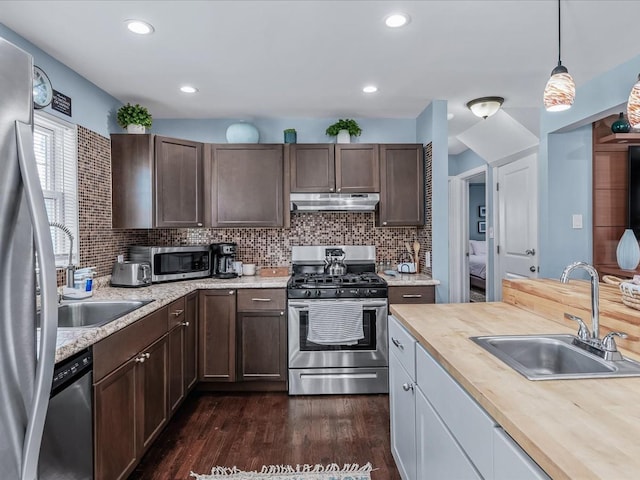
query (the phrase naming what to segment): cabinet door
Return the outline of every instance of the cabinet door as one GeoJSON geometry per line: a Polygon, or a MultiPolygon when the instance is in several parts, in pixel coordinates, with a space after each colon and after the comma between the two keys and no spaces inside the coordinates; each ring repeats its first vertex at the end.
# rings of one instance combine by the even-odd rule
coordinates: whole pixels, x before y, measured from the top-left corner
{"type": "Polygon", "coordinates": [[[239,380],[246,381],[264,380],[269,381],[287,381],[287,361],[286,320],[284,311],[265,312],[242,312],[238,314],[238,338],[239,380]]]}
{"type": "MultiPolygon", "coordinates": [[[[420,390],[416,388],[416,423],[417,479],[446,480],[453,479],[460,480],[479,480],[483,478],[478,472],[420,390]]],[[[515,476],[509,478],[516,479],[522,478],[515,476]]]]}
{"type": "Polygon", "coordinates": [[[123,365],[94,385],[94,447],[95,455],[94,462],[95,480],[113,480],[126,478],[137,462],[138,456],[137,419],[140,406],[137,386],[139,382],[138,377],[140,373],[133,359],[123,365]]]}
{"type": "Polygon", "coordinates": [[[173,414],[184,398],[185,394],[185,381],[184,377],[185,367],[185,329],[181,324],[171,329],[168,335],[168,365],[169,373],[168,386],[169,398],[168,402],[170,414],[173,414]]]}
{"type": "Polygon", "coordinates": [[[199,316],[198,320],[199,330],[199,380],[206,381],[233,382],[236,378],[236,290],[201,290],[199,294],[199,316]]]}
{"type": "Polygon", "coordinates": [[[494,480],[510,480],[514,479],[523,480],[549,480],[550,477],[538,466],[502,428],[496,427],[494,430],[493,444],[494,456],[494,480]]]}
{"type": "Polygon", "coordinates": [[[203,144],[189,141],[156,136],[155,146],[155,227],[203,227],[203,144]]]}
{"type": "Polygon", "coordinates": [[[198,292],[193,292],[186,297],[186,303],[184,331],[184,387],[185,393],[189,392],[195,385],[197,380],[197,343],[198,309],[198,292]]]}
{"type": "Polygon", "coordinates": [[[291,187],[291,192],[335,192],[335,184],[334,144],[292,144],[289,149],[290,155],[291,187]]]}
{"type": "MultiPolygon", "coordinates": [[[[415,382],[404,369],[393,352],[389,357],[389,388],[390,410],[391,445],[392,453],[401,476],[403,480],[416,480],[416,449],[415,382]]],[[[420,480],[431,477],[420,477],[420,480]]]]}
{"type": "Polygon", "coordinates": [[[140,380],[142,392],[142,411],[140,417],[141,449],[142,453],[147,449],[168,421],[168,349],[167,334],[159,340],[144,350],[139,358],[144,357],[144,362],[139,362],[142,373],[140,380]]]}
{"type": "Polygon", "coordinates": [[[250,144],[252,145],[212,145],[211,220],[213,227],[238,227],[242,226],[267,227],[282,227],[284,223],[284,161],[282,145],[250,144]]]}
{"type": "Polygon", "coordinates": [[[380,178],[378,144],[335,144],[336,191],[342,193],[360,192],[371,193],[380,191],[380,178]]]}
{"type": "Polygon", "coordinates": [[[153,170],[154,160],[153,135],[145,134],[138,135],[124,134],[111,134],[112,202],[112,228],[153,228],[153,170]]]}
{"type": "Polygon", "coordinates": [[[380,200],[378,212],[378,226],[420,226],[424,224],[424,190],[423,147],[418,144],[398,144],[396,145],[380,145],[380,170],[381,174],[380,191],[380,200]]]}

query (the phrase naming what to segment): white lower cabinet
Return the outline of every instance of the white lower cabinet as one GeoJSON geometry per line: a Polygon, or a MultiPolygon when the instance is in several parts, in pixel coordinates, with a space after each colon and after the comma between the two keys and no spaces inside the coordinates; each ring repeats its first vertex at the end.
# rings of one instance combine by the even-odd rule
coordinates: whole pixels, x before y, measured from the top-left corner
{"type": "Polygon", "coordinates": [[[394,317],[389,316],[390,342],[389,368],[390,388],[391,446],[393,455],[403,480],[549,480],[548,476],[436,360],[428,353],[394,317]]]}
{"type": "Polygon", "coordinates": [[[474,466],[421,391],[417,388],[416,395],[416,436],[417,480],[438,479],[473,480],[483,479],[474,466]]]}
{"type": "Polygon", "coordinates": [[[396,356],[392,351],[389,361],[389,385],[391,433],[391,449],[398,469],[403,480],[417,480],[416,473],[416,440],[415,389],[415,380],[410,377],[396,356]]]}

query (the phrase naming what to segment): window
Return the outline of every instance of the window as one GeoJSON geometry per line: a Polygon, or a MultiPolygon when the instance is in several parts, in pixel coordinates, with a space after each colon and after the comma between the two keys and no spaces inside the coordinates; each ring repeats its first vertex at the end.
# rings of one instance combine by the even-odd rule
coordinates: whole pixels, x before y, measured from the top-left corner
{"type": "MultiPolygon", "coordinates": [[[[40,180],[44,195],[46,209],[50,222],[57,222],[66,226],[73,235],[73,246],[72,259],[74,266],[79,263],[78,209],[77,186],[77,133],[76,126],[47,114],[43,112],[34,112],[34,149],[40,180]]],[[[57,268],[67,266],[70,246],[68,237],[60,228],[52,227],[51,232],[57,268]]]]}

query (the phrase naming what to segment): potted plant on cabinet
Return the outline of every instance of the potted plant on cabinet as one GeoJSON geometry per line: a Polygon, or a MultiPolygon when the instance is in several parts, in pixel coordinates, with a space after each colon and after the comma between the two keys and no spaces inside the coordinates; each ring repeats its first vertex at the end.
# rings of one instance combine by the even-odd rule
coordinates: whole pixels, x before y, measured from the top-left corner
{"type": "Polygon", "coordinates": [[[129,102],[118,110],[117,115],[117,122],[122,128],[126,128],[128,133],[146,133],[146,128],[150,128],[152,124],[152,117],[146,108],[138,104],[132,105],[129,102]]]}
{"type": "Polygon", "coordinates": [[[289,129],[285,129],[284,132],[284,143],[287,144],[295,144],[297,141],[297,133],[295,129],[291,128],[289,129]]]}
{"type": "Polygon", "coordinates": [[[327,128],[326,133],[329,136],[336,136],[337,143],[350,143],[351,136],[358,136],[363,132],[355,120],[351,119],[339,119],[335,124],[331,125],[327,128]]]}

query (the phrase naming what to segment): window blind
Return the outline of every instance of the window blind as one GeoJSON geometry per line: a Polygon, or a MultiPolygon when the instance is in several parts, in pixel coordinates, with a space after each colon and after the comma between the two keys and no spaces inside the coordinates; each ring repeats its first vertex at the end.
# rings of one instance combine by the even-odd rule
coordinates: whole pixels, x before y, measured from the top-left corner
{"type": "MultiPolygon", "coordinates": [[[[64,224],[71,232],[73,236],[73,250],[72,255],[74,266],[79,263],[78,195],[77,180],[77,130],[76,126],[43,112],[35,111],[34,116],[34,147],[36,162],[45,200],[45,206],[50,222],[56,222],[64,224]]],[[[68,263],[69,249],[69,238],[61,229],[52,227],[51,232],[57,267],[65,267],[68,263]]]]}

